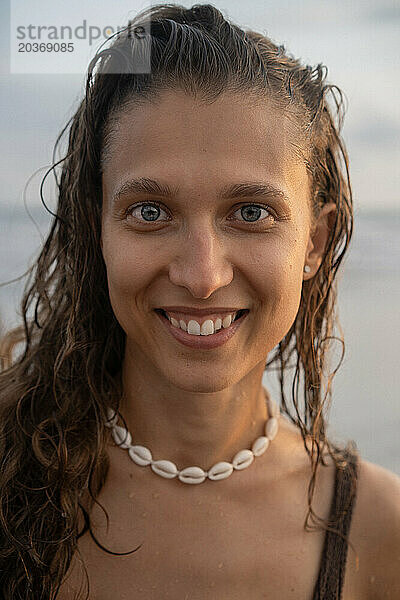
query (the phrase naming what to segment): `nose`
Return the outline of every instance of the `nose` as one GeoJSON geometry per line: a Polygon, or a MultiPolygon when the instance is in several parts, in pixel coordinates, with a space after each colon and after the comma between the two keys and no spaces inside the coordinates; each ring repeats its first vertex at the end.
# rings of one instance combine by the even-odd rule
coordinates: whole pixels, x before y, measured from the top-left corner
{"type": "Polygon", "coordinates": [[[233,267],[226,257],[226,248],[221,240],[209,226],[198,227],[191,229],[181,243],[177,254],[170,264],[169,271],[169,279],[173,284],[187,288],[193,297],[205,299],[210,297],[217,289],[229,285],[233,278],[233,267]]]}

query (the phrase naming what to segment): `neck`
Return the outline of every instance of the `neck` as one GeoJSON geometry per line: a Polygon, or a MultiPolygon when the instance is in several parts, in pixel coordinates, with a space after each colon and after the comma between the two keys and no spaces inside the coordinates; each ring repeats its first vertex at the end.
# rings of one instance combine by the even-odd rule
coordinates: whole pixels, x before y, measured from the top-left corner
{"type": "Polygon", "coordinates": [[[181,389],[153,370],[144,356],[142,361],[136,352],[133,360],[128,350],[124,360],[122,372],[123,396],[120,405],[120,411],[132,436],[132,444],[143,445],[150,449],[155,460],[164,459],[174,462],[180,469],[190,466],[199,466],[205,469],[220,461],[230,461],[239,450],[250,447],[257,437],[264,435],[264,427],[268,414],[261,381],[264,365],[260,365],[255,371],[249,373],[246,378],[221,390],[214,390],[211,383],[208,390],[204,391],[207,383],[202,383],[202,391],[197,391],[195,383],[191,389],[181,389]]]}

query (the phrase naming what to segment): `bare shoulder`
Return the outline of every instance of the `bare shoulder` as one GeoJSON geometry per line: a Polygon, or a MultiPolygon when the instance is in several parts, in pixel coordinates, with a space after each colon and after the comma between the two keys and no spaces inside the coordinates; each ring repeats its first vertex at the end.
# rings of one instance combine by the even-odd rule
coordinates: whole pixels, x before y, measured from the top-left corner
{"type": "Polygon", "coordinates": [[[360,571],[363,575],[365,594],[366,600],[396,600],[400,598],[400,478],[392,472],[380,466],[364,460],[359,460],[359,469],[357,495],[350,538],[353,542],[360,559],[360,571]]]}

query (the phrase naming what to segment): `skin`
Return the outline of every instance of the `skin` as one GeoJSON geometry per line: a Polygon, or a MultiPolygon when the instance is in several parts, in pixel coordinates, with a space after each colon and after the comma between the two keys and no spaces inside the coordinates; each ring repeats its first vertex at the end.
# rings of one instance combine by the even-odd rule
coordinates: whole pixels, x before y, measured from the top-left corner
{"type": "MultiPolygon", "coordinates": [[[[135,442],[150,447],[154,457],[172,460],[180,467],[191,465],[207,467],[220,460],[229,460],[239,449],[246,448],[262,433],[267,411],[260,383],[268,354],[288,331],[297,314],[303,280],[314,276],[322,258],[335,206],[326,206],[311,229],[307,170],[295,150],[296,132],[284,115],[265,103],[251,103],[246,98],[223,96],[208,106],[178,91],[164,92],[157,102],[124,111],[115,128],[103,174],[102,247],[113,311],[128,337],[122,371],[124,395],[120,408],[135,442]],[[182,346],[162,327],[154,307],[178,304],[198,307],[233,306],[251,309],[238,331],[225,345],[205,352],[182,346]],[[276,218],[254,227],[244,221],[236,200],[219,198],[222,187],[248,181],[267,183],[283,191],[287,199],[248,197],[239,204],[267,204],[276,218]],[[114,195],[128,179],[149,177],[175,190],[171,198],[125,195],[113,203],[114,195]],[[136,203],[161,201],[171,219],[156,226],[137,223],[129,211],[136,203]],[[311,265],[310,273],[303,273],[304,264],[311,265]]],[[[261,600],[311,599],[318,573],[325,532],[304,532],[310,465],[299,431],[281,416],[278,434],[265,453],[248,468],[222,481],[190,486],[156,476],[149,468],[140,468],[110,440],[109,448],[110,470],[98,499],[109,515],[109,525],[97,504],[91,512],[92,529],[98,541],[113,552],[127,552],[143,544],[138,552],[117,558],[100,550],[86,533],[78,543],[90,580],[91,598],[97,600],[141,598],[180,598],[224,600],[261,600]]],[[[383,468],[361,460],[350,538],[359,555],[359,566],[350,550],[342,600],[394,600],[400,596],[398,572],[400,540],[400,479],[383,468]]],[[[318,472],[312,508],[322,519],[329,517],[336,468],[327,457],[328,466],[318,472]]],[[[76,553],[59,599],[70,600],[85,581],[76,553]]]]}

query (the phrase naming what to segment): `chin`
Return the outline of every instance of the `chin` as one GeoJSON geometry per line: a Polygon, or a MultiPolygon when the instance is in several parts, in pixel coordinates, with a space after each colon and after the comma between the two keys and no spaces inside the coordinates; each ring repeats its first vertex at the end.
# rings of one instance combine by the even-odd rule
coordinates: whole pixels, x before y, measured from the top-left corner
{"type": "Polygon", "coordinates": [[[196,369],[188,366],[187,373],[179,372],[179,378],[174,375],[169,375],[165,374],[166,378],[177,388],[187,392],[208,394],[220,392],[236,383],[236,376],[235,378],[227,376],[222,378],[218,373],[214,375],[207,372],[205,373],[203,369],[196,373],[196,369]]]}

